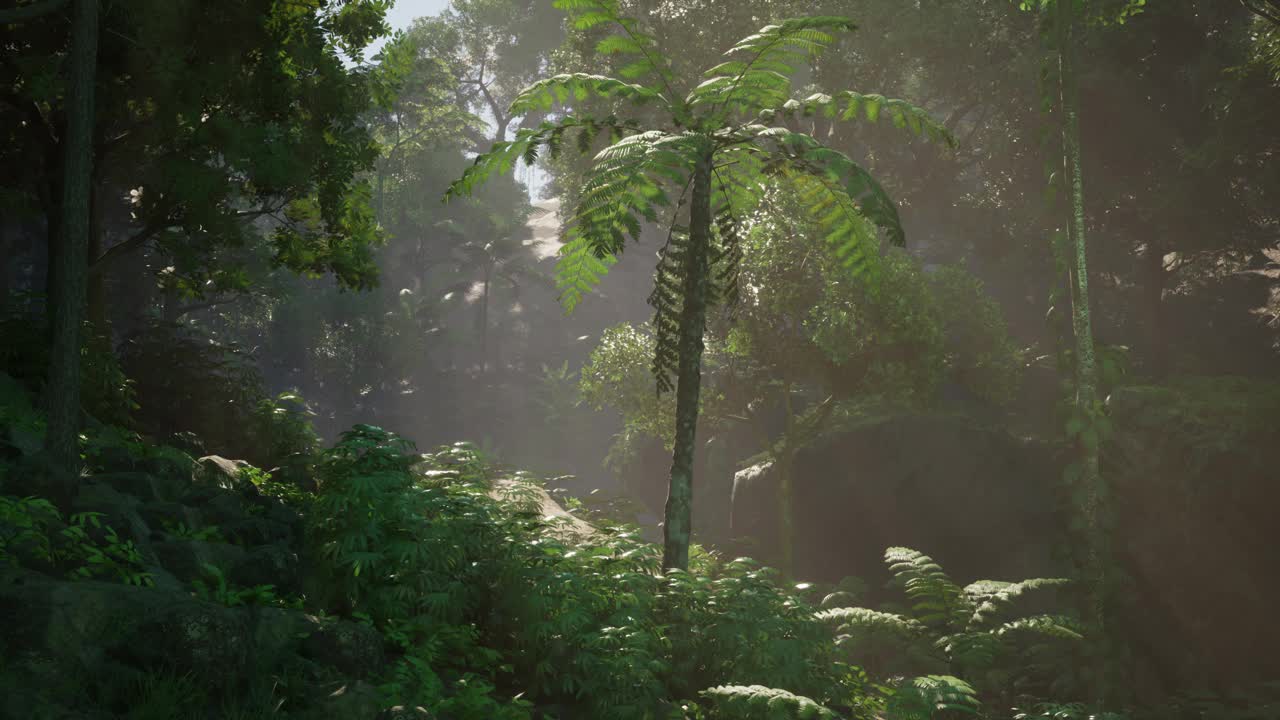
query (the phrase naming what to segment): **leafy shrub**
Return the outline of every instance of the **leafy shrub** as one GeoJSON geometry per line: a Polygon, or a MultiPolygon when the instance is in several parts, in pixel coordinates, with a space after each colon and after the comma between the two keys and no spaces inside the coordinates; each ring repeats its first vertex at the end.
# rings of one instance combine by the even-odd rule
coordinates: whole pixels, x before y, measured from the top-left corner
{"type": "Polygon", "coordinates": [[[832,636],[803,600],[774,584],[771,573],[744,559],[724,564],[707,555],[691,573],[661,572],[658,549],[624,528],[602,531],[588,542],[564,543],[528,493],[495,500],[483,465],[471,447],[450,447],[425,456],[413,455],[409,443],[376,427],[356,426],[319,460],[319,490],[311,512],[309,537],[323,576],[317,587],[330,590],[325,605],[332,611],[362,617],[379,629],[400,654],[383,685],[387,703],[422,707],[458,718],[526,717],[528,701],[577,707],[593,717],[656,718],[712,705],[711,697],[697,694],[708,687],[736,684],[778,685],[838,711],[861,705],[866,699],[866,677],[838,662],[832,636]]]}
{"type": "MultiPolygon", "coordinates": [[[[911,549],[894,547],[887,550],[884,556],[898,586],[903,589],[910,604],[904,613],[874,611],[863,608],[832,608],[818,612],[819,617],[839,628],[838,644],[849,649],[852,657],[865,661],[874,657],[877,646],[889,645],[891,662],[880,669],[887,674],[942,671],[979,681],[984,689],[1003,690],[1025,687],[1037,670],[1045,670],[1038,658],[1046,653],[1060,660],[1063,656],[1061,643],[1082,639],[1076,622],[1068,616],[1048,614],[1016,615],[1019,600],[1032,592],[1065,585],[1068,581],[1057,579],[1029,579],[1017,583],[982,580],[961,588],[930,557],[911,549]],[[1016,641],[1027,639],[1051,643],[1047,648],[1041,643],[1024,644],[1016,641]]],[[[1051,668],[1047,679],[1057,678],[1051,668]]]]}
{"type": "Polygon", "coordinates": [[[107,577],[132,585],[149,586],[154,583],[151,574],[144,571],[142,559],[132,540],[125,540],[112,527],[101,524],[101,513],[87,512],[71,515],[69,523],[64,523],[61,514],[53,504],[44,498],[0,496],[0,561],[15,565],[45,565],[61,570],[69,577],[85,579],[107,577]]]}
{"type": "Polygon", "coordinates": [[[287,606],[290,605],[276,594],[274,585],[266,584],[245,588],[236,587],[228,581],[222,569],[210,563],[202,563],[202,577],[192,581],[192,587],[196,597],[230,607],[250,605],[266,605],[287,606]]]}
{"type": "Polygon", "coordinates": [[[222,343],[191,325],[156,323],[147,326],[124,343],[123,365],[128,375],[136,381],[138,408],[136,415],[138,427],[148,434],[163,438],[182,433],[192,433],[220,454],[243,459],[261,468],[283,467],[298,475],[304,475],[318,442],[303,399],[293,392],[273,397],[266,392],[260,372],[249,356],[239,347],[222,343]]]}
{"type": "MultiPolygon", "coordinates": [[[[98,343],[86,342],[81,351],[81,404],[85,411],[97,421],[111,425],[130,426],[132,413],[137,407],[134,386],[113,354],[98,343]]],[[[22,308],[0,317],[0,336],[6,340],[0,347],[0,371],[18,380],[28,389],[38,395],[43,391],[49,360],[48,329],[47,320],[42,313],[33,308],[22,308]]],[[[91,337],[88,324],[81,337],[91,337]]]]}
{"type": "Polygon", "coordinates": [[[702,691],[700,695],[711,700],[714,710],[711,717],[733,718],[737,720],[771,719],[780,717],[823,720],[836,720],[837,714],[806,697],[798,696],[783,690],[755,685],[751,686],[721,686],[702,691]]]}

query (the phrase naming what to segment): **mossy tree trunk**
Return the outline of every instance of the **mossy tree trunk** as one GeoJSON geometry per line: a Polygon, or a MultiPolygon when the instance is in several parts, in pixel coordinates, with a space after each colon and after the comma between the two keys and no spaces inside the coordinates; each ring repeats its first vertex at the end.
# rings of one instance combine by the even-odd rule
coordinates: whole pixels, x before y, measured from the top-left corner
{"type": "Polygon", "coordinates": [[[51,353],[46,394],[48,425],[44,448],[50,467],[49,494],[63,505],[69,503],[77,481],[79,465],[78,434],[80,417],[81,331],[85,314],[91,206],[91,185],[93,158],[94,92],[98,38],[98,0],[75,0],[72,10],[72,36],[68,67],[68,87],[66,103],[66,128],[63,138],[63,171],[59,231],[50,291],[51,323],[51,353]]]}
{"type": "Polygon", "coordinates": [[[676,396],[676,421],[673,456],[664,521],[664,568],[688,569],[691,532],[691,518],[693,467],[700,394],[701,372],[710,278],[709,255],[711,240],[711,193],[712,153],[706,150],[697,160],[692,178],[688,254],[685,259],[680,327],[676,396]]]}
{"type": "Polygon", "coordinates": [[[1086,233],[1079,111],[1079,92],[1076,62],[1076,19],[1072,0],[1058,0],[1056,6],[1065,176],[1070,206],[1068,229],[1071,253],[1069,261],[1072,277],[1072,324],[1075,343],[1076,417],[1080,424],[1076,435],[1079,453],[1077,478],[1086,547],[1085,570],[1090,587],[1090,611],[1097,657],[1094,682],[1097,705],[1102,706],[1108,697],[1105,656],[1101,650],[1107,646],[1106,600],[1107,570],[1102,512],[1103,483],[1099,463],[1099,419],[1101,410],[1098,395],[1096,362],[1090,315],[1086,233]]]}

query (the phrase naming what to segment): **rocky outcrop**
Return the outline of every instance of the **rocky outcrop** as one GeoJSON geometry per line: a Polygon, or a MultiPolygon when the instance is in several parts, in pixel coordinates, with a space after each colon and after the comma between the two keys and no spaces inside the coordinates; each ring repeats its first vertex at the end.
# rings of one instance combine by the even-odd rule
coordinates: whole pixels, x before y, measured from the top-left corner
{"type": "MultiPolygon", "coordinates": [[[[939,415],[904,415],[883,418],[828,437],[800,451],[794,461],[794,491],[796,574],[806,579],[836,581],[847,575],[861,576],[877,588],[886,577],[882,559],[884,548],[895,545],[914,547],[931,554],[958,577],[1024,577],[1053,568],[1044,536],[1060,526],[1050,489],[1058,483],[1052,448],[1016,438],[1000,430],[978,426],[962,417],[939,415]]],[[[732,531],[748,543],[742,550],[770,563],[778,541],[776,478],[767,460],[737,473],[732,499],[732,531]]]]}
{"type": "MultiPolygon", "coordinates": [[[[1184,378],[1159,386],[1118,388],[1110,396],[1109,413],[1115,428],[1103,449],[1103,476],[1110,489],[1115,528],[1111,541],[1128,605],[1117,609],[1116,633],[1123,634],[1135,660],[1131,675],[1151,697],[1186,687],[1266,680],[1280,675],[1279,630],[1272,607],[1280,589],[1273,548],[1280,547],[1280,526],[1273,517],[1280,498],[1275,469],[1280,466],[1280,384],[1232,378],[1184,378]]],[[[833,581],[849,575],[862,577],[873,590],[889,578],[880,557],[888,545],[910,546],[933,556],[958,581],[1071,574],[1054,553],[1068,547],[1069,502],[1062,489],[1067,452],[956,416],[903,416],[877,418],[828,436],[797,454],[794,473],[796,572],[801,578],[833,581]]],[[[771,562],[778,546],[777,481],[768,462],[741,470],[735,478],[732,502],[733,532],[743,540],[735,550],[771,562]]]]}
{"type": "Polygon", "coordinates": [[[240,698],[266,680],[287,675],[295,685],[288,709],[290,717],[374,720],[382,705],[372,681],[385,670],[388,660],[382,636],[366,625],[336,618],[315,617],[295,608],[234,601],[236,591],[269,585],[273,597],[286,598],[302,592],[301,519],[296,511],[261,492],[241,475],[242,464],[212,455],[184,468],[180,463],[97,474],[83,479],[71,511],[98,514],[98,526],[85,526],[92,540],[101,541],[108,525],[122,541],[132,542],[154,586],[137,588],[106,576],[100,579],[71,579],[33,562],[24,567],[0,564],[0,718],[110,718],[135,706],[157,678],[189,678],[200,692],[240,698]]]}

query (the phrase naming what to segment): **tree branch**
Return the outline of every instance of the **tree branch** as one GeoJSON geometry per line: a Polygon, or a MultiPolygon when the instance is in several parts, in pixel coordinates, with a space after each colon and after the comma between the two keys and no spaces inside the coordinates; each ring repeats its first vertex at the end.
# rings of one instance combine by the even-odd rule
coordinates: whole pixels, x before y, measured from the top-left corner
{"type": "Polygon", "coordinates": [[[173,319],[179,318],[187,314],[221,305],[237,303],[245,297],[244,295],[238,295],[228,298],[216,299],[209,301],[183,306],[177,309],[173,319]]]}
{"type": "Polygon", "coordinates": [[[101,255],[90,262],[89,272],[91,277],[101,274],[111,263],[141,247],[152,238],[170,225],[167,219],[163,222],[157,222],[145,228],[133,236],[124,241],[112,246],[101,255]]]}

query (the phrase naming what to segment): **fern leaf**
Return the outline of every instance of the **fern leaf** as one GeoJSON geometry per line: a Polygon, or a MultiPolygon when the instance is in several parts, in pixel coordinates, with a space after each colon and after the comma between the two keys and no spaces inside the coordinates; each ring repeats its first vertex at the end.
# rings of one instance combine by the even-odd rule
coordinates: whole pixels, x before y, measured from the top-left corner
{"type": "Polygon", "coordinates": [[[1063,616],[1040,615],[1019,619],[1004,623],[994,631],[1000,638],[1010,634],[1027,633],[1067,640],[1079,640],[1083,639],[1078,623],[1070,618],[1063,616]]]}
{"type": "Polygon", "coordinates": [[[627,100],[638,105],[661,98],[660,94],[649,88],[607,76],[582,73],[557,75],[537,82],[523,90],[511,104],[509,111],[512,115],[521,115],[538,110],[549,110],[556,105],[594,98],[627,100]]]}
{"type": "Polygon", "coordinates": [[[824,117],[831,120],[849,121],[861,118],[874,123],[887,113],[895,127],[909,130],[913,135],[944,144],[954,149],[956,140],[950,131],[923,109],[902,100],[886,98],[881,95],[866,95],[853,91],[843,91],[834,95],[814,94],[802,101],[790,101],[773,108],[762,111],[760,118],[762,122],[772,123],[780,116],[824,117]]]}
{"type": "Polygon", "coordinates": [[[837,720],[838,716],[834,712],[809,698],[797,695],[784,690],[757,685],[744,686],[726,685],[703,690],[698,694],[709,700],[719,713],[737,720],[780,720],[792,718],[799,720],[837,720]]]}
{"type": "Polygon", "coordinates": [[[1030,592],[1043,589],[1067,585],[1070,581],[1065,579],[1045,578],[1034,578],[1015,583],[986,580],[978,581],[967,586],[964,590],[965,595],[975,607],[973,622],[979,624],[990,621],[1001,612],[1011,607],[1017,599],[1030,592]]]}
{"type": "Polygon", "coordinates": [[[759,133],[756,139],[775,143],[783,156],[795,167],[819,179],[829,190],[838,186],[855,205],[859,215],[880,227],[892,245],[904,245],[906,238],[897,209],[885,190],[867,170],[840,151],[830,149],[810,136],[784,129],[769,129],[768,133],[759,133]]]}
{"type": "Polygon", "coordinates": [[[724,55],[733,58],[712,68],[704,74],[704,81],[687,96],[686,101],[690,107],[714,106],[717,111],[734,111],[752,113],[784,103],[790,94],[792,76],[796,66],[819,55],[834,42],[833,32],[855,30],[856,26],[846,17],[818,16],[790,19],[766,27],[740,41],[724,55]]]}
{"type": "Polygon", "coordinates": [[[912,678],[897,687],[886,708],[888,717],[898,720],[930,720],[936,712],[953,711],[976,715],[980,705],[975,691],[968,683],[953,676],[931,675],[912,678]]]}
{"type": "Polygon", "coordinates": [[[972,612],[972,607],[961,589],[932,558],[912,549],[900,547],[891,547],[886,550],[885,561],[897,581],[903,584],[907,596],[913,600],[912,612],[916,619],[924,624],[948,626],[963,623],[972,612]]]}
{"type": "Polygon", "coordinates": [[[690,138],[686,135],[651,131],[625,137],[598,153],[580,191],[578,202],[566,225],[566,241],[557,270],[557,283],[565,309],[571,312],[613,263],[612,258],[623,251],[627,239],[639,240],[643,221],[657,222],[660,210],[671,204],[665,187],[685,180],[692,164],[690,138]]]}
{"type": "Polygon", "coordinates": [[[617,2],[613,0],[555,0],[553,7],[568,12],[575,28],[586,30],[609,24],[616,26],[620,33],[608,35],[598,42],[595,49],[597,53],[604,55],[620,54],[635,56],[634,60],[620,74],[625,78],[634,80],[649,76],[656,76],[668,91],[675,83],[667,58],[661,51],[656,38],[640,29],[636,20],[621,15],[617,2]]]}
{"type": "Polygon", "coordinates": [[[623,123],[612,117],[599,120],[589,117],[568,116],[559,120],[543,122],[538,127],[520,129],[513,140],[496,142],[488,152],[480,154],[458,179],[449,186],[443,198],[445,202],[455,198],[471,195],[475,188],[487,181],[490,177],[507,173],[521,160],[530,165],[536,160],[539,147],[545,146],[554,154],[564,133],[573,129],[596,131],[607,129],[614,134],[623,135],[634,132],[634,126],[623,123]]]}
{"type": "Polygon", "coordinates": [[[814,617],[819,621],[837,626],[842,631],[885,632],[912,637],[923,632],[923,626],[915,620],[901,615],[862,608],[852,608],[834,608],[817,612],[814,617]]]}

